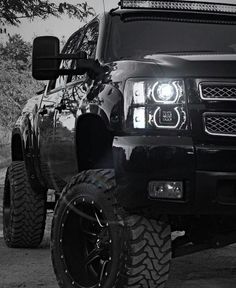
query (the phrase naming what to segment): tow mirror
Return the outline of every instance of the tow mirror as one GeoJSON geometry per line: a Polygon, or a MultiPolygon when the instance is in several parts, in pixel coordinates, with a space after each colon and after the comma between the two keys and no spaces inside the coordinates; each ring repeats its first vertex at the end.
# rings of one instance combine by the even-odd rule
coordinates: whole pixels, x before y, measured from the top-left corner
{"type": "Polygon", "coordinates": [[[58,56],[59,56],[60,45],[59,40],[57,37],[49,36],[45,36],[41,37],[36,37],[33,43],[33,47],[32,74],[35,79],[40,80],[51,80],[56,79],[59,75],[59,70],[60,60],[58,56]]]}
{"type": "Polygon", "coordinates": [[[107,68],[100,65],[99,61],[92,59],[87,59],[87,55],[86,52],[80,51],[75,54],[60,54],[59,52],[60,48],[59,39],[55,37],[51,36],[36,37],[33,44],[33,52],[32,73],[33,77],[38,80],[52,80],[56,79],[60,75],[81,75],[87,72],[90,78],[94,80],[99,79],[106,73],[107,68]],[[60,69],[60,64],[62,60],[74,60],[76,64],[74,68],[66,69],[62,67],[60,69]]]}

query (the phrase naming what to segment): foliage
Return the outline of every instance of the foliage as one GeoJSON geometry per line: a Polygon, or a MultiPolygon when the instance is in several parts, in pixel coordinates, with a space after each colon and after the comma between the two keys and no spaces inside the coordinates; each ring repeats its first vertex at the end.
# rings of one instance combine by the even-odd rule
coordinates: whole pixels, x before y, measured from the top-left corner
{"type": "Polygon", "coordinates": [[[58,17],[64,14],[68,15],[70,17],[75,17],[82,21],[89,16],[94,15],[94,9],[88,6],[87,2],[79,3],[75,5],[70,4],[66,2],[61,2],[58,4],[54,3],[57,1],[43,0],[4,0],[0,2],[0,22],[8,24],[16,25],[20,23],[21,18],[28,18],[32,19],[36,17],[41,17],[39,18],[45,19],[51,15],[58,17]]]}
{"type": "Polygon", "coordinates": [[[30,43],[24,41],[22,38],[19,34],[14,34],[13,36],[9,36],[9,40],[7,41],[5,45],[1,45],[0,47],[0,51],[1,59],[7,61],[5,60],[9,60],[14,63],[14,64],[24,66],[20,68],[27,68],[26,66],[30,64],[30,62],[32,46],[30,43]]]}
{"type": "Polygon", "coordinates": [[[20,35],[16,34],[9,38],[5,46],[0,45],[0,99],[1,103],[0,110],[0,126],[7,128],[10,130],[15,122],[24,104],[30,97],[34,96],[34,93],[42,88],[42,83],[39,83],[32,78],[31,73],[31,44],[26,42],[22,39],[20,35]]]}

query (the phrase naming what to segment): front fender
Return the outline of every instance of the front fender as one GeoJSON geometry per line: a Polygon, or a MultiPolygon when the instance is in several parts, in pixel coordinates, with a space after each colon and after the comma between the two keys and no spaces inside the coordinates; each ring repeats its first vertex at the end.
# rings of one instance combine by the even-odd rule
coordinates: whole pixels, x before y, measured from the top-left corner
{"type": "Polygon", "coordinates": [[[84,114],[89,114],[98,115],[104,122],[108,130],[116,130],[121,128],[123,116],[123,96],[119,88],[111,84],[100,84],[100,87],[95,90],[100,93],[93,95],[91,94],[96,92],[91,91],[83,100],[77,115],[79,117],[84,114]]]}
{"type": "Polygon", "coordinates": [[[38,108],[40,104],[41,98],[43,96],[36,96],[29,99],[26,104],[23,108],[21,114],[17,120],[13,128],[12,133],[12,155],[14,155],[14,151],[16,148],[18,152],[20,148],[15,146],[19,146],[19,142],[21,145],[22,153],[24,160],[26,155],[31,154],[36,154],[37,146],[37,141],[34,140],[37,138],[37,123],[36,123],[38,108]]]}

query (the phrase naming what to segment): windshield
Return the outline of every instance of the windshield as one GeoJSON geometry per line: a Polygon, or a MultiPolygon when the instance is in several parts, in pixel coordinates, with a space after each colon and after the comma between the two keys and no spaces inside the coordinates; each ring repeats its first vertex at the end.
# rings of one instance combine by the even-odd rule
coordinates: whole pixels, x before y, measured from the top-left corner
{"type": "Polygon", "coordinates": [[[217,53],[236,54],[236,25],[225,24],[189,22],[172,21],[157,20],[159,19],[149,20],[143,17],[143,21],[131,19],[132,21],[123,22],[118,15],[112,18],[111,32],[106,55],[107,60],[110,61],[125,59],[145,59],[152,58],[157,54],[174,54],[217,53]]]}

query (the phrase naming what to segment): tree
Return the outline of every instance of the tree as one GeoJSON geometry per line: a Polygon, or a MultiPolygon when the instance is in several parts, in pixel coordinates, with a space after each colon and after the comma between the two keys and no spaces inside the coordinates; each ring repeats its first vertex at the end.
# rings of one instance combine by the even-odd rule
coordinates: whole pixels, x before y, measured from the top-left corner
{"type": "Polygon", "coordinates": [[[39,18],[45,19],[51,15],[58,17],[66,13],[69,17],[75,17],[82,21],[89,16],[94,15],[94,10],[86,2],[80,3],[73,5],[69,3],[65,2],[61,2],[58,4],[52,1],[48,0],[2,0],[0,3],[0,22],[4,24],[10,24],[15,25],[19,24],[22,18],[28,18],[32,19],[36,17],[41,17],[39,18]]]}
{"type": "Polygon", "coordinates": [[[22,108],[27,100],[31,97],[35,95],[35,93],[42,88],[42,83],[36,81],[32,78],[31,73],[31,53],[32,47],[30,43],[24,41],[18,33],[14,35],[9,37],[9,39],[5,45],[0,45],[0,99],[1,103],[0,108],[0,126],[4,127],[10,130],[20,113],[22,108]]]}
{"type": "Polygon", "coordinates": [[[5,46],[2,45],[0,48],[0,55],[1,59],[13,61],[16,64],[29,64],[29,59],[31,56],[32,49],[32,45],[28,42],[25,42],[22,38],[20,34],[14,34],[13,36],[9,36],[9,40],[7,41],[5,46]]]}

